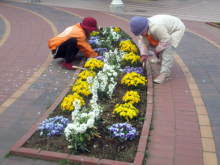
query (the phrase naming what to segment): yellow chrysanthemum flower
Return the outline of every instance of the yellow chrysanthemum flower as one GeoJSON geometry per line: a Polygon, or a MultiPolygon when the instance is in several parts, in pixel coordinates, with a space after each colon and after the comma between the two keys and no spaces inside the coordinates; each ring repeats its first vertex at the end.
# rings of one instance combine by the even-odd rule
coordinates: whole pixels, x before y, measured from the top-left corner
{"type": "Polygon", "coordinates": [[[128,92],[124,95],[126,96],[123,96],[122,100],[123,98],[123,102],[124,101],[131,104],[138,103],[140,101],[140,97],[138,93],[139,92],[133,91],[126,91],[128,92]]]}
{"type": "Polygon", "coordinates": [[[92,76],[90,77],[95,77],[96,73],[92,71],[85,70],[83,71],[77,76],[83,80],[87,80],[87,77],[92,76]]]}
{"type": "Polygon", "coordinates": [[[119,45],[121,50],[127,52],[137,52],[137,47],[136,46],[132,44],[130,40],[125,40],[127,41],[121,41],[119,45]]]}
{"type": "Polygon", "coordinates": [[[112,30],[115,32],[119,32],[120,30],[120,28],[116,27],[112,30]]]}
{"type": "Polygon", "coordinates": [[[85,63],[84,67],[89,69],[90,70],[94,70],[94,72],[97,68],[99,70],[103,68],[104,64],[101,60],[98,60],[94,58],[91,58],[90,60],[85,63]]]}
{"type": "Polygon", "coordinates": [[[64,110],[68,110],[70,111],[74,110],[73,102],[76,100],[80,100],[80,105],[84,105],[85,103],[82,97],[80,96],[76,93],[75,93],[71,95],[68,95],[68,96],[64,98],[61,104],[61,108],[64,112],[64,110]]]}
{"type": "Polygon", "coordinates": [[[121,83],[122,84],[124,84],[126,86],[132,86],[134,88],[138,88],[136,89],[140,88],[143,88],[146,84],[147,81],[144,76],[140,76],[142,75],[135,73],[137,72],[131,72],[133,73],[128,73],[122,78],[121,83]]]}
{"type": "Polygon", "coordinates": [[[124,103],[126,104],[122,104],[118,105],[118,103],[115,109],[114,108],[113,114],[123,119],[127,120],[127,122],[137,116],[139,112],[139,110],[135,108],[132,104],[128,103],[124,103]]]}
{"type": "Polygon", "coordinates": [[[90,95],[91,93],[89,87],[89,85],[87,81],[83,81],[82,79],[77,79],[75,84],[73,85],[72,90],[73,91],[74,91],[78,94],[80,94],[86,96],[90,95]]]}

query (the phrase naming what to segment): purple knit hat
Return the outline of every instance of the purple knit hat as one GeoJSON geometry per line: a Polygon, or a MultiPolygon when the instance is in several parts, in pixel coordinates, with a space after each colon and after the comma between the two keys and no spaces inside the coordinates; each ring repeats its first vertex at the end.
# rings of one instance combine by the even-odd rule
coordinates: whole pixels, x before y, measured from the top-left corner
{"type": "Polygon", "coordinates": [[[138,36],[142,34],[148,27],[148,19],[146,17],[136,16],[137,17],[133,17],[130,21],[130,31],[136,36],[138,36]]]}

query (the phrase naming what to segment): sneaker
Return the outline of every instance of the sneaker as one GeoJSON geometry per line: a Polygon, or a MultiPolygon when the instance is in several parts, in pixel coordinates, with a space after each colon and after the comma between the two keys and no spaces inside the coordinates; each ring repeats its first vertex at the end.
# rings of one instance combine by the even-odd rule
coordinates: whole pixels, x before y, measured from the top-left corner
{"type": "Polygon", "coordinates": [[[156,83],[161,84],[159,83],[164,83],[164,82],[169,80],[169,78],[166,74],[160,73],[160,75],[153,81],[156,83]]]}
{"type": "Polygon", "coordinates": [[[62,68],[70,70],[77,70],[71,66],[73,66],[73,64],[72,63],[68,63],[63,60],[62,67],[62,68]]]}
{"type": "Polygon", "coordinates": [[[160,64],[161,64],[161,60],[156,58],[157,59],[152,59],[149,61],[153,64],[157,63],[160,64]]]}

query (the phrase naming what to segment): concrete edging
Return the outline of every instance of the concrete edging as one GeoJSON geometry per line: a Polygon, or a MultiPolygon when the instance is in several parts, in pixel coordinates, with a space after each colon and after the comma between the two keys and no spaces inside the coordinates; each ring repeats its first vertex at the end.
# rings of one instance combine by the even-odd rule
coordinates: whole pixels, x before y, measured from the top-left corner
{"type": "Polygon", "coordinates": [[[212,26],[216,27],[220,29],[220,25],[218,25],[213,22],[206,22],[206,24],[208,24],[212,26]]]}

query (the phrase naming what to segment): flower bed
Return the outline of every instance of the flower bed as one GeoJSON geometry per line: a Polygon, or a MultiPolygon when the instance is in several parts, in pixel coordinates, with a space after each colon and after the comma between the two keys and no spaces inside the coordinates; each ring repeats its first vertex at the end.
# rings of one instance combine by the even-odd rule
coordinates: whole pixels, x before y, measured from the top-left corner
{"type": "Polygon", "coordinates": [[[38,129],[39,131],[35,132],[23,146],[23,147],[63,153],[74,154],[85,156],[128,162],[133,162],[138,149],[138,145],[145,117],[146,107],[147,90],[145,77],[140,74],[142,70],[135,67],[140,66],[140,57],[130,52],[135,50],[134,44],[126,43],[127,35],[124,41],[120,42],[120,37],[126,33],[122,32],[121,34],[113,28],[105,28],[100,30],[99,34],[96,33],[91,39],[96,41],[90,43],[95,50],[96,46],[107,49],[98,49],[105,58],[90,59],[84,65],[90,72],[84,71],[79,74],[78,78],[73,86],[61,103],[55,109],[49,116],[47,122],[56,118],[62,118],[63,123],[67,124],[63,135],[59,136],[61,129],[64,125],[57,125],[59,131],[54,130],[53,126],[43,122],[38,129]],[[134,67],[132,71],[136,70],[138,72],[131,72],[131,70],[126,70],[127,74],[121,70],[126,66],[134,67]],[[112,44],[107,46],[103,41],[104,37],[106,42],[112,44]],[[45,129],[51,129],[52,131],[48,133],[45,129]],[[123,49],[127,51],[120,51],[116,48],[123,49]],[[123,47],[123,43],[128,44],[123,47]],[[68,118],[68,120],[63,118],[68,118]]]}

